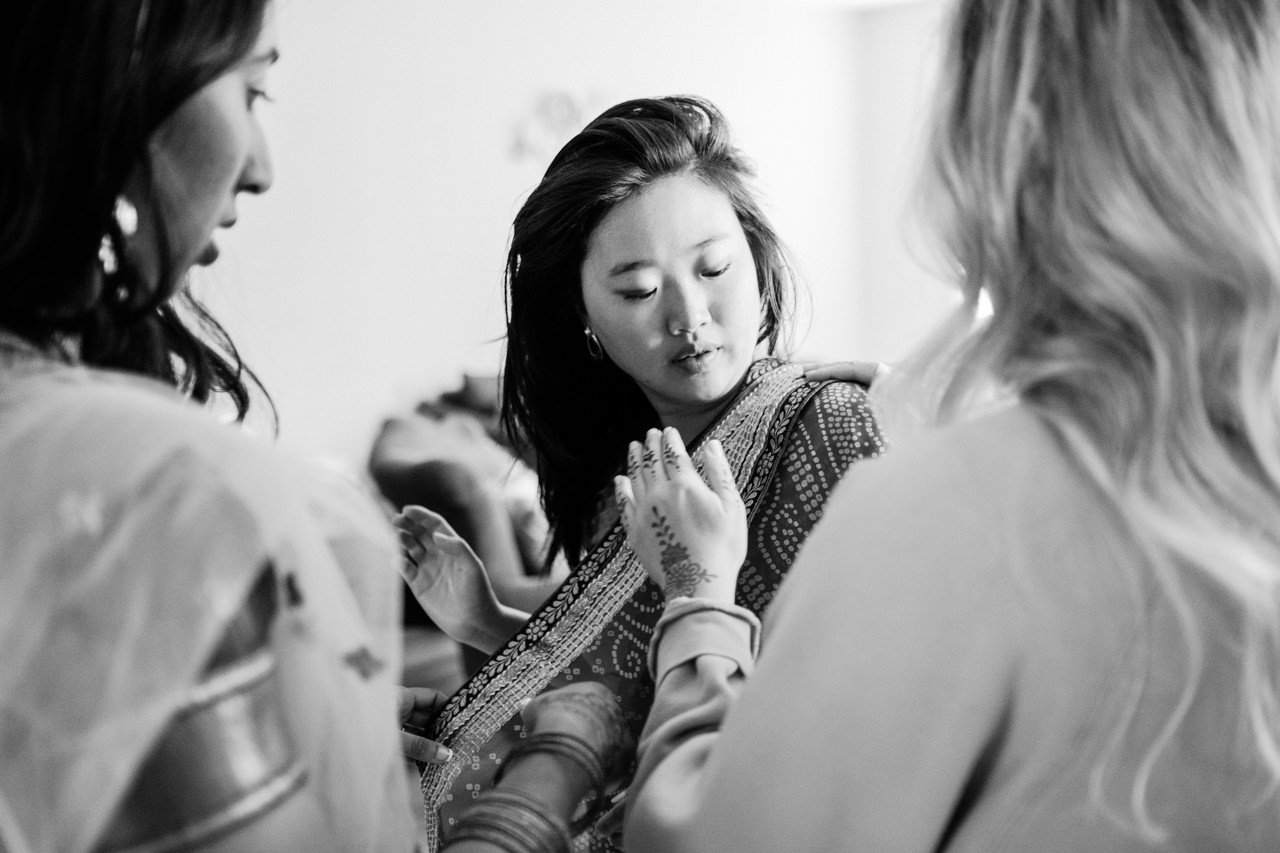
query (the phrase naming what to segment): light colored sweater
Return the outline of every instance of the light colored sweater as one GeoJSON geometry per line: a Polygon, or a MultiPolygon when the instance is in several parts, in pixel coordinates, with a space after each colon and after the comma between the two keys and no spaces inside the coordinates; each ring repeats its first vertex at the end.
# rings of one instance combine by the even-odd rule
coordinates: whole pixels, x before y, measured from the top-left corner
{"type": "Polygon", "coordinates": [[[1199,693],[1155,767],[1145,802],[1164,839],[1144,841],[1134,825],[1129,799],[1135,773],[1185,681],[1185,648],[1168,602],[1155,592],[1136,548],[1042,423],[1025,408],[1015,407],[909,439],[841,484],[766,617],[761,657],[753,662],[750,614],[698,609],[696,600],[677,600],[655,637],[657,697],[641,745],[640,764],[627,809],[627,851],[1193,851],[1280,850],[1280,797],[1265,794],[1239,720],[1238,663],[1229,608],[1204,589],[1190,591],[1191,606],[1213,626],[1199,693]],[[1132,727],[1124,728],[1123,715],[1137,701],[1132,727]]]}

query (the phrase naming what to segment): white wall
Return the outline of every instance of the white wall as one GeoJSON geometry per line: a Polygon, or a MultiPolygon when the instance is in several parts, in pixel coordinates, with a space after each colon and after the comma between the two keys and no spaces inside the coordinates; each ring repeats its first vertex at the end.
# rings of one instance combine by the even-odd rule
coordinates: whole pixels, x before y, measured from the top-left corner
{"type": "Polygon", "coordinates": [[[197,282],[277,400],[283,444],[304,453],[340,456],[359,463],[382,416],[459,383],[462,372],[494,373],[499,366],[503,325],[501,274],[510,220],[561,141],[603,107],[629,97],[689,91],[709,97],[727,113],[741,145],[757,163],[768,210],[797,256],[818,308],[801,326],[803,356],[893,358],[917,328],[914,306],[924,286],[897,245],[891,222],[902,200],[912,105],[920,96],[919,73],[929,54],[921,33],[934,5],[927,1],[860,10],[849,5],[726,0],[281,0],[282,59],[272,82],[276,102],[262,111],[277,165],[272,193],[242,202],[240,225],[222,238],[225,260],[197,282]],[[581,113],[563,116],[563,127],[549,127],[538,107],[548,92],[566,93],[581,113]],[[906,297],[882,292],[903,282],[914,288],[906,297]],[[885,315],[905,305],[914,310],[905,320],[885,315]],[[527,150],[518,156],[512,148],[522,132],[527,150]]]}

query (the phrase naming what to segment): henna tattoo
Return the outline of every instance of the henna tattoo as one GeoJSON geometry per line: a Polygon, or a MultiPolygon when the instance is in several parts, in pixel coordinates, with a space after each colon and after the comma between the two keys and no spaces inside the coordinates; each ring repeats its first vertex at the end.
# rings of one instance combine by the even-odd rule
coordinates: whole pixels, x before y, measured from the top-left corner
{"type": "Polygon", "coordinates": [[[673,449],[666,439],[663,440],[663,453],[665,461],[672,470],[674,470],[678,463],[676,455],[673,449]]]}
{"type": "Polygon", "coordinates": [[[646,444],[643,454],[643,465],[652,472],[656,471],[656,464],[657,460],[655,455],[651,449],[646,444]]]}
{"type": "Polygon", "coordinates": [[[677,539],[666,519],[656,507],[652,507],[654,518],[650,527],[655,530],[660,548],[661,565],[665,579],[664,592],[667,598],[694,595],[699,584],[717,577],[703,569],[699,563],[691,559],[686,546],[677,539]]]}

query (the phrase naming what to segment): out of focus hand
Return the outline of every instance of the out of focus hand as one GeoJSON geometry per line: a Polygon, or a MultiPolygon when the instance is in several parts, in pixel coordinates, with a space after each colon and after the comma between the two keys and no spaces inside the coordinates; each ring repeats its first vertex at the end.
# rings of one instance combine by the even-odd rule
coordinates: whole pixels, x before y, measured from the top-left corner
{"type": "Polygon", "coordinates": [[[615,487],[629,543],[653,580],[662,586],[668,599],[678,596],[702,597],[733,603],[737,575],[745,557],[747,532],[745,510],[721,444],[713,439],[705,450],[706,483],[700,478],[675,428],[650,430],[643,445],[634,441],[629,449],[628,476],[615,478],[615,487]]]}
{"type": "Polygon", "coordinates": [[[629,772],[635,751],[635,742],[623,716],[619,702],[611,690],[599,682],[581,681],[537,695],[522,711],[523,722],[530,734],[554,732],[572,735],[582,739],[601,759],[607,787],[629,772]]]}
{"type": "Polygon", "coordinates": [[[483,565],[472,549],[439,514],[420,506],[410,505],[392,519],[398,529],[406,557],[401,571],[415,597],[434,623],[456,640],[473,645],[477,628],[492,625],[497,619],[500,606],[483,565]]]}
{"type": "Polygon", "coordinates": [[[444,705],[448,697],[439,691],[423,687],[399,687],[399,710],[401,751],[406,758],[422,763],[443,763],[452,759],[454,753],[447,747],[428,739],[421,734],[444,705]]]}
{"type": "Polygon", "coordinates": [[[890,372],[890,366],[882,362],[866,361],[839,361],[828,363],[807,363],[802,366],[804,378],[811,381],[824,381],[830,379],[855,382],[870,385],[890,372]]]}

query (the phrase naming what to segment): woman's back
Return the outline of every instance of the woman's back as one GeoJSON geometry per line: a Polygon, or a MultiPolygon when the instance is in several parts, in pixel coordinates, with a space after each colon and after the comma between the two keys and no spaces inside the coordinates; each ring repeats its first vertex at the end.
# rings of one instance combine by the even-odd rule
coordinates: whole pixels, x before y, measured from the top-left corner
{"type": "MultiPolygon", "coordinates": [[[[770,805],[779,815],[776,844],[788,839],[793,849],[1271,850],[1280,834],[1280,811],[1266,792],[1240,713],[1239,622],[1221,596],[1192,584],[1186,601],[1175,606],[1153,585],[1139,551],[1097,493],[1070,464],[1050,431],[1026,408],[1014,407],[901,444],[839,489],[770,613],[758,667],[724,729],[712,799],[750,809],[750,782],[766,770],[776,780],[818,775],[821,793],[806,785],[786,804],[770,805]],[[1187,646],[1174,608],[1185,605],[1207,629],[1203,681],[1165,748],[1156,754],[1143,802],[1155,826],[1169,831],[1167,840],[1145,843],[1137,834],[1130,795],[1187,682],[1187,646]],[[783,754],[766,757],[756,738],[762,726],[795,732],[783,754]],[[831,675],[820,691],[810,681],[814,671],[831,675]],[[768,695],[770,703],[750,703],[751,695],[768,695]]],[[[756,836],[750,849],[768,849],[771,841],[756,836]]],[[[722,835],[720,849],[738,849],[722,835]]]]}

